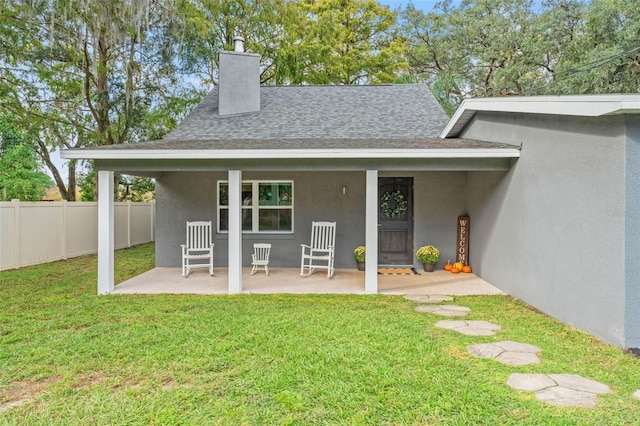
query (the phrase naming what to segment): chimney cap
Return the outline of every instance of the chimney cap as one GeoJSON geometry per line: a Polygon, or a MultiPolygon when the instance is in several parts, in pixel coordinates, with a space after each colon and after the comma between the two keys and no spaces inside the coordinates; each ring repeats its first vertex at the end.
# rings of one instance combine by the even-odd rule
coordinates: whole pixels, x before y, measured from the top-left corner
{"type": "Polygon", "coordinates": [[[239,35],[235,35],[233,38],[234,46],[234,51],[237,52],[244,52],[244,41],[245,41],[244,37],[243,37],[239,35]]]}

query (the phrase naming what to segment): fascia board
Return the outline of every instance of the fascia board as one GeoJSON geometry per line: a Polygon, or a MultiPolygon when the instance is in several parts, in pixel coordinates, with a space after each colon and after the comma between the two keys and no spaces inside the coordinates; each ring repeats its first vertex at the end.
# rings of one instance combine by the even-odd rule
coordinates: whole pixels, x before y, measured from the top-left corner
{"type": "Polygon", "coordinates": [[[423,149],[401,150],[384,149],[364,150],[349,150],[345,149],[319,150],[308,149],[300,150],[138,150],[134,149],[120,150],[96,150],[86,149],[61,151],[61,158],[66,159],[135,159],[143,160],[160,159],[164,160],[171,159],[181,160],[190,159],[327,159],[388,159],[417,158],[517,158],[521,155],[518,148],[497,148],[495,149],[423,149]]]}
{"type": "MultiPolygon", "coordinates": [[[[467,100],[463,100],[463,101],[451,118],[439,136],[441,138],[445,138],[449,137],[452,130],[459,122],[464,113],[467,111],[467,100]]],[[[468,120],[468,118],[465,122],[465,125],[468,120]]]]}
{"type": "Polygon", "coordinates": [[[562,115],[595,117],[607,115],[640,113],[640,95],[583,95],[581,96],[553,96],[498,98],[477,98],[464,100],[440,134],[440,138],[457,137],[459,134],[452,134],[452,130],[456,127],[464,126],[474,115],[465,113],[480,111],[505,112],[539,114],[562,115]]]}
{"type": "Polygon", "coordinates": [[[467,109],[472,109],[478,111],[515,112],[561,115],[586,116],[599,116],[622,112],[637,109],[640,104],[640,97],[634,101],[626,101],[619,99],[596,98],[591,100],[575,98],[535,98],[531,98],[507,99],[496,99],[492,98],[468,100],[467,109]]]}

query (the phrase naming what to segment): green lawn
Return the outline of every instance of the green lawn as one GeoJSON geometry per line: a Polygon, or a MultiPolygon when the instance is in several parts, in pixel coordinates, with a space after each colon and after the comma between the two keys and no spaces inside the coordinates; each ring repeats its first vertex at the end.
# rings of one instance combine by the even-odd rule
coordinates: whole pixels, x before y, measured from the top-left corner
{"type": "MultiPolygon", "coordinates": [[[[473,337],[433,327],[442,317],[413,311],[417,303],[389,296],[298,295],[174,296],[96,296],[96,257],[87,257],[0,273],[0,425],[142,424],[223,425],[289,424],[498,425],[615,425],[640,423],[640,401],[631,396],[640,386],[640,359],[538,313],[506,296],[458,297],[455,303],[471,307],[470,319],[489,320],[504,328],[492,337],[473,337]],[[513,390],[504,382],[511,373],[576,373],[609,385],[614,393],[600,396],[597,408],[561,408],[537,401],[532,393],[513,390]],[[466,350],[466,345],[511,339],[542,347],[542,364],[511,368],[492,360],[473,358],[466,350]]],[[[117,282],[139,273],[153,266],[153,245],[145,245],[116,252],[117,282]]]]}

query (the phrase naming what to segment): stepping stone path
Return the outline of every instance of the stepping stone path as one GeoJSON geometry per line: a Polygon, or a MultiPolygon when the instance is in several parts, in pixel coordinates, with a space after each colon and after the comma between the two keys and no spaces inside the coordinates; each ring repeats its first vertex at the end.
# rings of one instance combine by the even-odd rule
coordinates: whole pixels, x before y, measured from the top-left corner
{"type": "Polygon", "coordinates": [[[578,375],[564,374],[520,374],[516,373],[511,375],[507,381],[508,385],[515,389],[535,392],[536,398],[541,401],[560,406],[594,407],[597,403],[597,394],[612,393],[609,387],[596,381],[590,380],[578,375]]]}
{"type": "Polygon", "coordinates": [[[443,320],[436,323],[435,326],[439,328],[454,330],[462,334],[476,336],[488,336],[495,335],[495,331],[501,329],[501,326],[485,321],[465,321],[443,320]]]}
{"type": "Polygon", "coordinates": [[[468,351],[473,355],[480,358],[490,358],[510,366],[519,366],[531,364],[540,363],[540,360],[537,354],[541,349],[535,346],[527,344],[511,341],[502,341],[500,342],[472,345],[468,346],[468,351]]]}
{"type": "Polygon", "coordinates": [[[444,316],[465,316],[469,315],[470,308],[462,306],[454,305],[420,305],[415,308],[416,311],[421,312],[425,312],[432,313],[444,316]]]}
{"type": "Polygon", "coordinates": [[[633,395],[635,398],[640,399],[640,390],[636,391],[633,395]]]}
{"type": "Polygon", "coordinates": [[[415,301],[421,303],[439,303],[447,301],[453,301],[453,297],[449,296],[441,295],[406,295],[404,299],[415,301]]]}
{"type": "MultiPolygon", "coordinates": [[[[609,387],[596,381],[588,379],[578,375],[566,374],[525,374],[515,373],[508,378],[507,385],[514,389],[535,392],[536,398],[541,401],[560,406],[587,407],[594,407],[597,403],[597,395],[611,392],[609,387]]],[[[510,341],[473,345],[468,346],[468,350],[472,355],[482,358],[490,358],[511,366],[520,366],[540,362],[538,355],[541,349],[532,345],[510,341]]],[[[485,321],[463,321],[443,320],[436,323],[436,327],[453,330],[466,335],[483,336],[495,335],[494,331],[501,330],[501,326],[485,321]]],[[[467,316],[471,310],[467,307],[454,305],[419,305],[414,309],[419,312],[426,312],[446,316],[467,316]]],[[[437,295],[406,295],[405,299],[423,303],[438,303],[452,301],[453,297],[437,295]]],[[[640,399],[640,389],[633,394],[635,398],[640,399]]]]}

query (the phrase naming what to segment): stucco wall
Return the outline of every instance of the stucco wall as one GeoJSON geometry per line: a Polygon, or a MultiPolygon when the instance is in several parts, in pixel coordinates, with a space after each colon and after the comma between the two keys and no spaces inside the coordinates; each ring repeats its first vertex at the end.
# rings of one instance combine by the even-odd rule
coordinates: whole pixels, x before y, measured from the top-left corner
{"type": "Polygon", "coordinates": [[[625,119],[626,127],[626,162],[625,167],[626,173],[625,228],[626,238],[625,251],[626,255],[625,264],[626,307],[625,312],[625,346],[631,348],[640,348],[640,118],[636,116],[630,116],[625,119]]]}
{"type": "MultiPolygon", "coordinates": [[[[156,243],[155,248],[156,266],[181,266],[181,250],[180,245],[185,243],[186,221],[207,220],[212,221],[214,228],[216,221],[216,196],[215,192],[216,182],[216,175],[208,172],[192,172],[187,176],[173,172],[163,174],[162,178],[156,180],[156,243]]],[[[221,252],[216,240],[215,254],[219,256],[221,252]]]]}
{"type": "MultiPolygon", "coordinates": [[[[288,172],[243,172],[242,180],[294,180],[294,224],[295,234],[282,235],[268,234],[244,234],[243,239],[243,265],[250,265],[253,242],[270,242],[272,246],[270,267],[299,267],[300,257],[300,244],[309,242],[312,220],[337,221],[336,256],[336,268],[354,268],[353,251],[356,246],[365,243],[365,172],[288,172]],[[341,194],[343,185],[347,188],[346,195],[341,194]]],[[[215,230],[216,212],[216,180],[227,180],[227,172],[172,172],[163,174],[156,184],[156,266],[173,267],[180,265],[180,244],[184,244],[186,220],[212,220],[215,230]]],[[[435,244],[441,251],[441,264],[449,258],[454,260],[457,216],[466,212],[465,188],[467,179],[467,172],[435,172],[381,173],[380,176],[409,176],[414,178],[414,249],[425,244],[435,244]]],[[[214,234],[215,265],[226,265],[228,255],[226,234],[214,234]]],[[[414,266],[420,266],[414,256],[414,266]]]]}
{"type": "MultiPolygon", "coordinates": [[[[365,173],[287,172],[244,172],[242,180],[294,180],[294,234],[244,234],[243,239],[243,264],[250,265],[253,242],[270,242],[272,246],[270,265],[274,267],[282,266],[293,267],[300,266],[300,244],[309,244],[311,221],[337,221],[336,254],[336,267],[353,266],[353,242],[364,244],[364,198],[365,173]],[[347,195],[342,194],[342,186],[347,186],[347,195]]],[[[180,244],[184,243],[185,225],[186,220],[210,220],[214,223],[215,264],[226,266],[228,259],[227,234],[215,233],[217,180],[228,180],[226,172],[169,172],[156,182],[157,207],[156,266],[180,266],[180,244]]]]}
{"type": "MultiPolygon", "coordinates": [[[[431,244],[439,248],[441,256],[437,267],[441,267],[449,258],[454,263],[456,252],[457,224],[457,217],[467,213],[466,206],[466,198],[467,172],[437,172],[422,172],[413,174],[414,178],[414,251],[421,246],[431,244]]],[[[414,254],[413,259],[415,267],[421,268],[422,264],[416,259],[414,254]]],[[[471,250],[471,263],[474,258],[474,254],[471,250]]],[[[472,230],[474,225],[472,217],[471,222],[472,230]]]]}
{"type": "Polygon", "coordinates": [[[567,323],[589,332],[614,345],[625,346],[625,230],[625,158],[624,117],[588,118],[549,116],[527,116],[519,114],[478,114],[462,136],[468,138],[522,144],[521,156],[508,173],[469,173],[468,206],[472,221],[471,250],[477,254],[474,263],[475,269],[481,276],[508,293],[567,323]]]}

